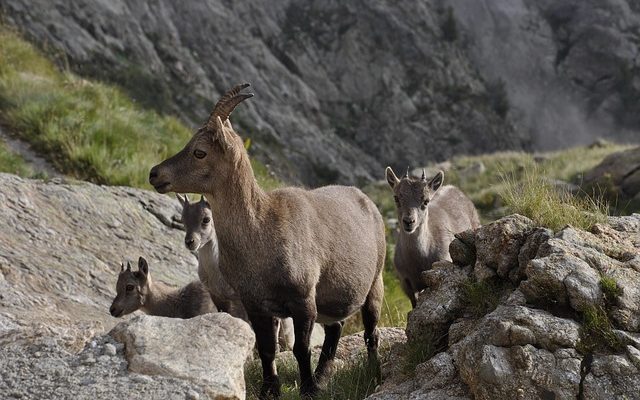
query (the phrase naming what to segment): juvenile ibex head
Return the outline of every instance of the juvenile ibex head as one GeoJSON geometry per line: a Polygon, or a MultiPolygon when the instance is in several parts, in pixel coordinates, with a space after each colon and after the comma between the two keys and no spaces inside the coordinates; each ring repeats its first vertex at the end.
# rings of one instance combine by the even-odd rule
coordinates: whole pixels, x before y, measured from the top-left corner
{"type": "Polygon", "coordinates": [[[121,263],[121,271],[119,274],[116,286],[116,290],[117,294],[110,308],[111,316],[118,317],[134,312],[144,306],[146,298],[149,292],[149,271],[147,261],[141,256],[138,262],[138,271],[132,271],[130,263],[128,261],[126,270],[121,263]]]}
{"type": "Polygon", "coordinates": [[[183,206],[182,215],[182,220],[186,230],[185,241],[185,246],[190,250],[194,251],[198,250],[205,244],[212,240],[215,240],[215,230],[213,225],[212,214],[209,204],[202,195],[199,202],[189,203],[188,197],[175,194],[183,206]]]}
{"type": "Polygon", "coordinates": [[[240,92],[250,84],[243,84],[234,87],[223,95],[215,106],[208,120],[195,134],[181,151],[150,169],[149,181],[159,193],[165,193],[171,191],[179,193],[212,193],[221,181],[232,175],[235,160],[239,157],[239,151],[244,151],[242,139],[235,133],[228,118],[231,113],[238,104],[254,94],[240,92]]]}
{"type": "Polygon", "coordinates": [[[408,173],[401,179],[398,178],[390,167],[386,167],[386,177],[388,182],[394,193],[394,199],[398,215],[398,220],[402,227],[405,233],[410,234],[414,233],[420,225],[426,223],[428,216],[428,204],[435,193],[443,183],[444,174],[441,170],[431,179],[427,180],[423,169],[421,178],[417,179],[409,177],[408,173]]]}

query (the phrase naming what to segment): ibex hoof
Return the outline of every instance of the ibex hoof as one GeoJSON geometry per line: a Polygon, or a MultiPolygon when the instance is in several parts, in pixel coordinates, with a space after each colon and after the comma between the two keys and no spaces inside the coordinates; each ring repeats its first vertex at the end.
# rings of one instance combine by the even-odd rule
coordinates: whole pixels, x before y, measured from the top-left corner
{"type": "Polygon", "coordinates": [[[266,379],[265,379],[261,387],[259,398],[261,400],[271,399],[275,399],[279,398],[281,394],[280,389],[280,384],[278,376],[276,376],[266,379]]]}

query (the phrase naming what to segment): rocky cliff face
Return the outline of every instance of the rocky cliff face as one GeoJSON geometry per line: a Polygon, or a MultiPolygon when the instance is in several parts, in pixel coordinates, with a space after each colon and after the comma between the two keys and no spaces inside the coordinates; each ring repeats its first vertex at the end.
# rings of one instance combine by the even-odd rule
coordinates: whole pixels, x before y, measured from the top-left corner
{"type": "Polygon", "coordinates": [[[442,0],[447,7],[451,7],[467,45],[472,62],[489,82],[504,82],[510,102],[516,113],[521,113],[517,128],[530,131],[534,147],[540,149],[553,149],[578,143],[585,144],[597,137],[608,137],[620,140],[638,142],[640,129],[640,7],[636,0],[570,0],[559,2],[550,0],[442,0]]]}
{"type": "Polygon", "coordinates": [[[477,153],[490,150],[522,148],[528,141],[514,133],[508,114],[499,101],[501,93],[487,86],[456,41],[455,28],[448,27],[446,10],[432,2],[304,1],[277,1],[135,2],[118,1],[6,0],[1,3],[6,19],[42,47],[58,54],[79,73],[118,82],[138,99],[163,111],[174,112],[196,125],[204,121],[219,94],[235,83],[251,81],[256,97],[239,108],[232,118],[242,135],[252,138],[257,155],[278,170],[280,176],[313,184],[338,181],[351,183],[381,177],[386,164],[400,169],[461,153],[477,153]]]}
{"type": "Polygon", "coordinates": [[[513,215],[458,236],[450,248],[454,263],[440,262],[422,276],[429,287],[421,294],[418,306],[410,313],[407,329],[408,344],[401,352],[410,353],[427,341],[437,349],[436,354],[416,367],[414,377],[396,368],[388,368],[385,384],[371,399],[455,399],[578,398],[583,399],[636,398],[640,387],[640,252],[640,214],[628,217],[611,218],[608,225],[595,225],[589,233],[568,227],[556,233],[535,227],[525,216],[513,215]]]}

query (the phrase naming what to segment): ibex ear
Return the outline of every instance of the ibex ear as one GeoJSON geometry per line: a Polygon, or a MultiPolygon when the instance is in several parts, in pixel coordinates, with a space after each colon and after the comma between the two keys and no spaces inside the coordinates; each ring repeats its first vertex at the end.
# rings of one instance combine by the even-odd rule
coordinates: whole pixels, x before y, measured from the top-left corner
{"type": "Polygon", "coordinates": [[[443,171],[440,171],[429,181],[428,186],[430,190],[434,192],[440,188],[442,184],[444,179],[444,175],[443,171]]]}
{"type": "Polygon", "coordinates": [[[139,271],[143,274],[144,277],[146,277],[148,273],[148,264],[146,260],[142,257],[139,257],[138,263],[138,267],[139,271]]]}
{"type": "MultiPolygon", "coordinates": [[[[219,116],[217,116],[215,126],[215,132],[213,132],[213,139],[219,143],[223,151],[227,151],[231,146],[231,139],[228,134],[224,125],[222,121],[219,116]]],[[[230,122],[229,125],[230,127],[230,122]]]]}
{"type": "Polygon", "coordinates": [[[399,181],[399,180],[394,172],[391,167],[387,167],[385,171],[387,181],[392,190],[395,186],[399,181]]]}

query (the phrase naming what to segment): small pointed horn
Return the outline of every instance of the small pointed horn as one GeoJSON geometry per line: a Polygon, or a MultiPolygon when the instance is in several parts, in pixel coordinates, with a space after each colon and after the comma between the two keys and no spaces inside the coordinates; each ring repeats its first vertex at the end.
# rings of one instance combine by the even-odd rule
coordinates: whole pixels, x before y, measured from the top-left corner
{"type": "Polygon", "coordinates": [[[131,271],[131,265],[129,261],[127,261],[127,271],[131,271]]]}
{"type": "Polygon", "coordinates": [[[425,170],[423,167],[422,171],[422,175],[421,179],[422,181],[426,181],[426,177],[425,170]]]}
{"type": "Polygon", "coordinates": [[[121,262],[121,272],[125,271],[124,270],[124,263],[121,262]]]}
{"type": "Polygon", "coordinates": [[[205,201],[205,199],[203,195],[201,195],[200,202],[200,203],[204,203],[205,201]]]}
{"type": "Polygon", "coordinates": [[[404,178],[407,178],[408,180],[409,176],[409,171],[410,167],[408,165],[404,178]]]}
{"type": "Polygon", "coordinates": [[[216,117],[220,118],[222,122],[226,121],[237,105],[241,102],[253,96],[253,93],[239,93],[244,89],[251,85],[247,83],[237,85],[225,93],[216,104],[212,112],[209,117],[207,124],[206,124],[208,128],[215,128],[216,124],[216,117]]]}

